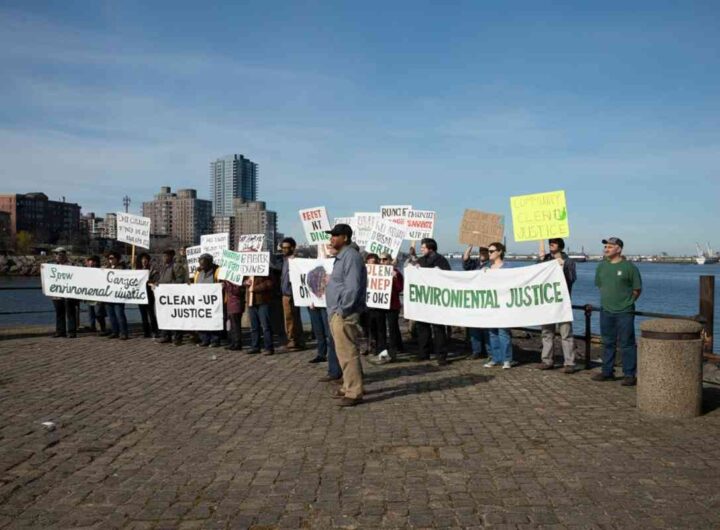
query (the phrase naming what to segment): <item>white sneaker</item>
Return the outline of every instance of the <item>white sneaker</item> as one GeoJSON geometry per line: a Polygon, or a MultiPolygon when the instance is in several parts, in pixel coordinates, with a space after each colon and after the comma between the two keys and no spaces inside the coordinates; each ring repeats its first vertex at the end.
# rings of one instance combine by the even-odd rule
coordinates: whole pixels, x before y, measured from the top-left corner
{"type": "Polygon", "coordinates": [[[489,368],[493,367],[498,366],[499,363],[497,363],[491,360],[483,365],[485,368],[489,368]]]}
{"type": "Polygon", "coordinates": [[[502,368],[505,369],[510,369],[512,366],[511,362],[507,361],[506,360],[503,364],[502,368]]]}
{"type": "Polygon", "coordinates": [[[385,349],[377,355],[378,360],[387,361],[389,361],[391,358],[389,353],[387,349],[385,349]]]}

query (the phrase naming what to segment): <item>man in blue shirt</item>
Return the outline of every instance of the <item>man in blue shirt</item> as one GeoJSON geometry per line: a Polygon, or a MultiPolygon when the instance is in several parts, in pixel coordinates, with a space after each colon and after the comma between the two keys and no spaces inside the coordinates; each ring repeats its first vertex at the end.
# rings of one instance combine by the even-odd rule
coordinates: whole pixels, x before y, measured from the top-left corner
{"type": "Polygon", "coordinates": [[[326,302],[331,331],[335,344],[336,351],[343,373],[343,386],[334,396],[340,399],[339,406],[353,406],[362,402],[363,392],[363,377],[359,351],[356,344],[358,335],[360,314],[366,310],[367,272],[364,261],[357,250],[351,246],[352,240],[352,228],[346,224],[338,224],[328,232],[331,236],[330,244],[337,252],[333,269],[326,290],[326,302]]]}

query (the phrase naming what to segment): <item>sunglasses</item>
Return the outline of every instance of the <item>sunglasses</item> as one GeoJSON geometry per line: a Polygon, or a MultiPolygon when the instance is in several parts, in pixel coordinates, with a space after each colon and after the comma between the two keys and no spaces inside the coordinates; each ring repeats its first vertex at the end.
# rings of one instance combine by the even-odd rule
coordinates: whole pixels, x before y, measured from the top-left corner
{"type": "Polygon", "coordinates": [[[493,248],[489,248],[488,251],[489,253],[498,252],[498,249],[493,248]]]}

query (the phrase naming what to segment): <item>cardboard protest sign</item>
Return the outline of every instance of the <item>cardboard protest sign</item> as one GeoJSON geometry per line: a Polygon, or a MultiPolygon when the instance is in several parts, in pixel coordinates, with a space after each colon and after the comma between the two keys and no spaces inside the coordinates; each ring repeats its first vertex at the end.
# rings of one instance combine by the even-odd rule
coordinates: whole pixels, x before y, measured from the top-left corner
{"type": "Polygon", "coordinates": [[[526,241],[541,240],[552,238],[569,236],[569,226],[566,201],[564,190],[544,193],[518,196],[511,197],[511,202],[514,238],[516,242],[526,241]]]}
{"type": "Polygon", "coordinates": [[[356,224],[353,228],[353,240],[361,247],[366,247],[368,240],[376,219],[380,218],[380,212],[355,212],[354,218],[356,224]]]}
{"type": "Polygon", "coordinates": [[[188,270],[188,274],[192,276],[198,268],[199,264],[199,257],[202,253],[202,245],[196,245],[198,246],[187,247],[185,251],[186,253],[186,259],[188,270]]]}
{"type": "Polygon", "coordinates": [[[372,308],[389,309],[392,288],[393,272],[393,268],[391,265],[367,264],[367,295],[366,302],[368,307],[372,308]]]}
{"type": "Polygon", "coordinates": [[[408,212],[413,209],[411,205],[387,205],[379,207],[382,219],[387,219],[398,224],[405,225],[408,214],[408,212]]]}
{"type": "Polygon", "coordinates": [[[238,252],[251,251],[261,252],[263,249],[265,238],[265,234],[245,234],[239,236],[238,244],[237,249],[238,252]]]}
{"type": "Polygon", "coordinates": [[[244,276],[265,276],[269,275],[270,252],[236,252],[231,250],[225,249],[222,257],[220,261],[220,269],[218,273],[218,279],[225,280],[241,285],[244,276]]]}
{"type": "Polygon", "coordinates": [[[159,329],[166,330],[185,330],[210,331],[223,329],[223,302],[222,283],[212,284],[160,284],[154,289],[155,301],[155,310],[159,329]]]}
{"type": "Polygon", "coordinates": [[[406,238],[412,241],[419,240],[426,238],[432,238],[433,235],[436,217],[436,212],[432,211],[418,210],[408,210],[406,220],[407,231],[406,238]]]}
{"type": "Polygon", "coordinates": [[[365,250],[369,252],[378,254],[387,253],[396,258],[400,248],[406,236],[406,227],[402,225],[394,223],[387,219],[377,219],[369,237],[365,250]]]}
{"type": "Polygon", "coordinates": [[[41,264],[41,279],[43,295],[55,298],[64,298],[114,303],[148,304],[146,286],[149,274],[149,270],[105,269],[53,264],[41,264]]]}
{"type": "Polygon", "coordinates": [[[116,212],[117,224],[117,241],[130,244],[147,249],[150,249],[150,233],[151,219],[147,217],[143,217],[121,212],[116,212]]]}
{"type": "Polygon", "coordinates": [[[486,247],[493,242],[499,242],[503,241],[504,233],[504,216],[499,214],[489,213],[470,209],[466,209],[462,219],[460,229],[459,242],[468,245],[474,245],[482,247],[486,247]]]}
{"type": "Polygon", "coordinates": [[[323,244],[329,241],[330,236],[326,231],[331,230],[325,206],[310,208],[299,211],[299,215],[302,222],[308,243],[314,245],[323,244]]]}
{"type": "Polygon", "coordinates": [[[334,258],[322,259],[312,259],[294,258],[289,261],[289,272],[293,293],[293,301],[296,306],[305,307],[312,305],[316,307],[326,307],[325,295],[326,281],[332,272],[334,262],[334,258]]]}
{"type": "Polygon", "coordinates": [[[532,326],[572,321],[573,317],[570,297],[561,265],[553,261],[519,268],[484,269],[473,271],[445,271],[435,268],[405,267],[404,316],[410,320],[429,323],[477,328],[504,328],[532,326]]]}
{"type": "Polygon", "coordinates": [[[201,235],[201,243],[202,253],[207,253],[213,256],[213,260],[215,263],[219,263],[225,249],[229,249],[229,233],[217,233],[215,234],[211,234],[201,235]]]}

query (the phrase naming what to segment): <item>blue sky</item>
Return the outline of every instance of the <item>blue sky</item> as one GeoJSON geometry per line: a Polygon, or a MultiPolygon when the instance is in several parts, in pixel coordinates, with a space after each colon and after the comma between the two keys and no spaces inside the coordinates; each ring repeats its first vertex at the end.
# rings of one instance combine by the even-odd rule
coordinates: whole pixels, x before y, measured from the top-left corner
{"type": "MultiPolygon", "coordinates": [[[[572,248],[600,252],[600,238],[616,234],[625,240],[627,253],[693,253],[695,240],[720,246],[720,4],[716,2],[270,2],[5,2],[0,6],[0,172],[1,192],[41,191],[82,204],[83,211],[107,212],[122,209],[121,197],[131,195],[134,212],[163,185],[197,188],[201,197],[209,197],[208,162],[229,153],[242,153],[260,164],[260,198],[279,213],[279,230],[302,238],[298,209],[325,204],[331,217],[376,209],[381,204],[406,204],[438,211],[437,238],[441,251],[459,249],[458,226],[465,207],[510,215],[509,196],[562,189],[567,192],[572,248]]],[[[508,223],[509,250],[521,252],[537,248],[535,244],[514,243],[508,223]]]]}

